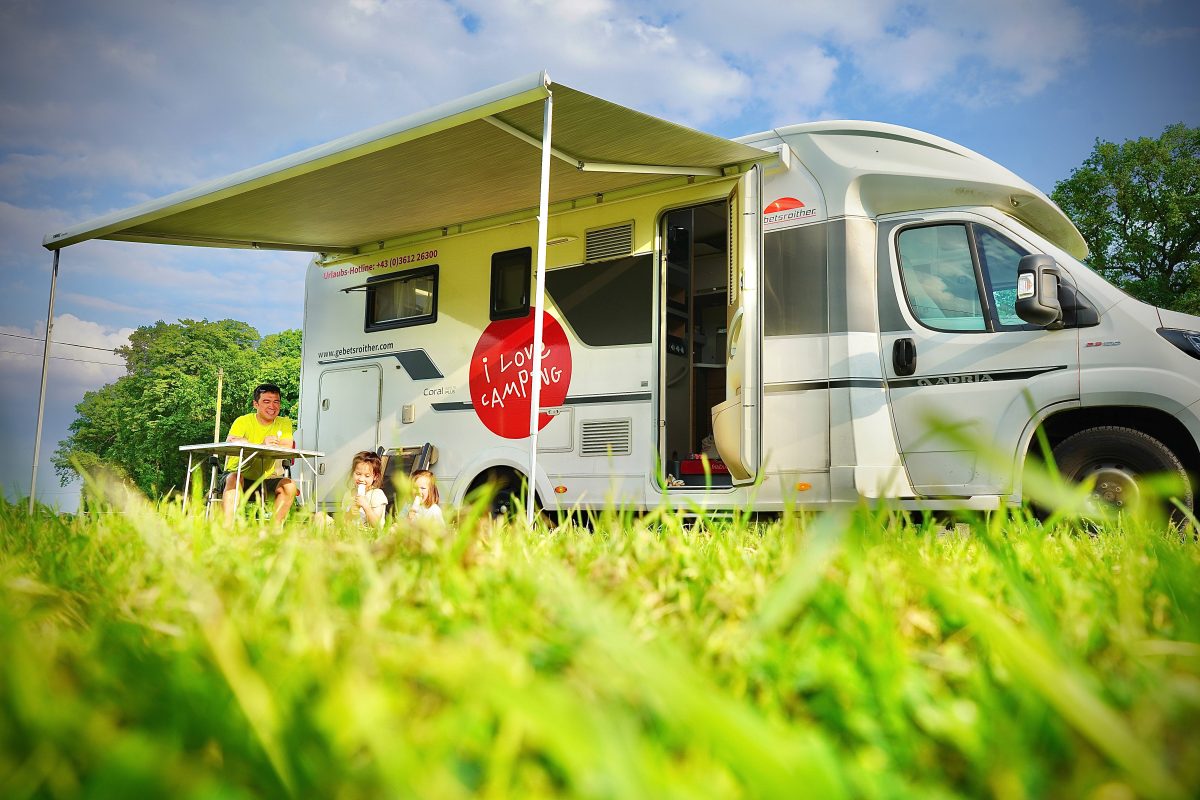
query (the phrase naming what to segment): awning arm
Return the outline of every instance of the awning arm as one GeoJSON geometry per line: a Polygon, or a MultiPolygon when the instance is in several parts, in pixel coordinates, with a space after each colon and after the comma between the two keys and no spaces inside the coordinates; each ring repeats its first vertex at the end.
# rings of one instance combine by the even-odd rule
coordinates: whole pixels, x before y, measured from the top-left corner
{"type": "MultiPolygon", "coordinates": [[[[483,120],[538,149],[542,149],[542,141],[492,116],[485,116],[483,120]]],[[[549,150],[551,155],[565,162],[578,169],[583,169],[583,161],[551,146],[549,150]]]]}
{"type": "MultiPolygon", "coordinates": [[[[625,164],[602,162],[590,162],[553,147],[549,147],[549,154],[584,172],[605,172],[643,174],[696,175],[720,177],[724,174],[721,168],[716,167],[630,164],[625,164]]],[[[536,148],[542,148],[542,141],[492,116],[483,117],[483,120],[536,148]]]]}

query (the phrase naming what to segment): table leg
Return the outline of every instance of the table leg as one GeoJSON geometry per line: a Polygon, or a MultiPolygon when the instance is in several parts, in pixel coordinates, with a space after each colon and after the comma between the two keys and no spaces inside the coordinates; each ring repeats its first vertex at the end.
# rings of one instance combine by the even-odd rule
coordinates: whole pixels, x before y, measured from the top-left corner
{"type": "Polygon", "coordinates": [[[185,478],[185,486],[182,507],[182,511],[186,514],[187,505],[190,492],[190,486],[193,464],[193,454],[189,452],[187,472],[185,478]]]}
{"type": "Polygon", "coordinates": [[[244,448],[239,448],[238,465],[236,471],[236,485],[237,491],[236,498],[235,509],[240,509],[243,498],[242,469],[244,462],[244,448]]]}
{"type": "Polygon", "coordinates": [[[209,490],[206,496],[205,509],[205,519],[211,519],[211,500],[216,489],[216,482],[218,478],[218,471],[215,465],[210,468],[209,490]]]}

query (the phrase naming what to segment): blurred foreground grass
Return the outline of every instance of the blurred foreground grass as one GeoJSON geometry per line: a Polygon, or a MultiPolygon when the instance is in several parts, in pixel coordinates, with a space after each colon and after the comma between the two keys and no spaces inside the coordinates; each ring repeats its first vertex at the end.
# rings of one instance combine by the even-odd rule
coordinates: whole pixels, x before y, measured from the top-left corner
{"type": "Polygon", "coordinates": [[[865,511],[784,518],[768,524],[703,520],[687,526],[675,515],[603,516],[592,529],[496,527],[469,519],[450,533],[312,525],[298,515],[278,534],[253,524],[231,531],[131,497],[120,514],[28,518],[23,506],[0,504],[0,796],[5,797],[704,797],[1194,797],[1200,792],[1200,549],[1163,528],[1131,521],[1108,523],[1095,536],[999,513],[951,527],[865,511]]]}

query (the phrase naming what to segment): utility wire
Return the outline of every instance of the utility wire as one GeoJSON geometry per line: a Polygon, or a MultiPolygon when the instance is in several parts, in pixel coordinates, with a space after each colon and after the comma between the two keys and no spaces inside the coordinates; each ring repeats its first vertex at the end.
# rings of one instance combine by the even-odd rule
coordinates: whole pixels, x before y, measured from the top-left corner
{"type": "MultiPolygon", "coordinates": [[[[71,358],[62,356],[52,356],[49,358],[77,362],[95,364],[112,366],[125,367],[127,364],[114,362],[104,362],[86,359],[71,358]]],[[[31,357],[40,357],[42,354],[7,350],[0,349],[0,353],[20,355],[31,357]]]]}
{"type": "MultiPolygon", "coordinates": [[[[78,347],[103,351],[111,353],[114,352],[115,348],[108,348],[55,340],[50,342],[54,344],[78,347]]],[[[45,340],[40,337],[33,337],[4,332],[0,332],[0,335],[40,342],[45,340]]]]}

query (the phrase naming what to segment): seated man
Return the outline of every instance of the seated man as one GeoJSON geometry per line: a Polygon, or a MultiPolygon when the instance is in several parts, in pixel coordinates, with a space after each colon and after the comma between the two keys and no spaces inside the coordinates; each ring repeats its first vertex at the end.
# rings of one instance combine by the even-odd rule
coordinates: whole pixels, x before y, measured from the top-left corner
{"type": "MultiPolygon", "coordinates": [[[[238,417],[231,426],[227,441],[274,445],[293,447],[293,429],[291,419],[280,417],[281,395],[279,387],[268,382],[256,386],[253,395],[254,412],[238,417]]],[[[273,519],[276,525],[281,525],[298,493],[297,485],[288,477],[274,477],[279,467],[278,459],[254,458],[241,469],[242,489],[247,489],[263,478],[260,490],[275,495],[273,519]]],[[[232,521],[239,493],[236,484],[238,459],[232,456],[227,459],[222,498],[225,519],[227,523],[232,521]]]]}

